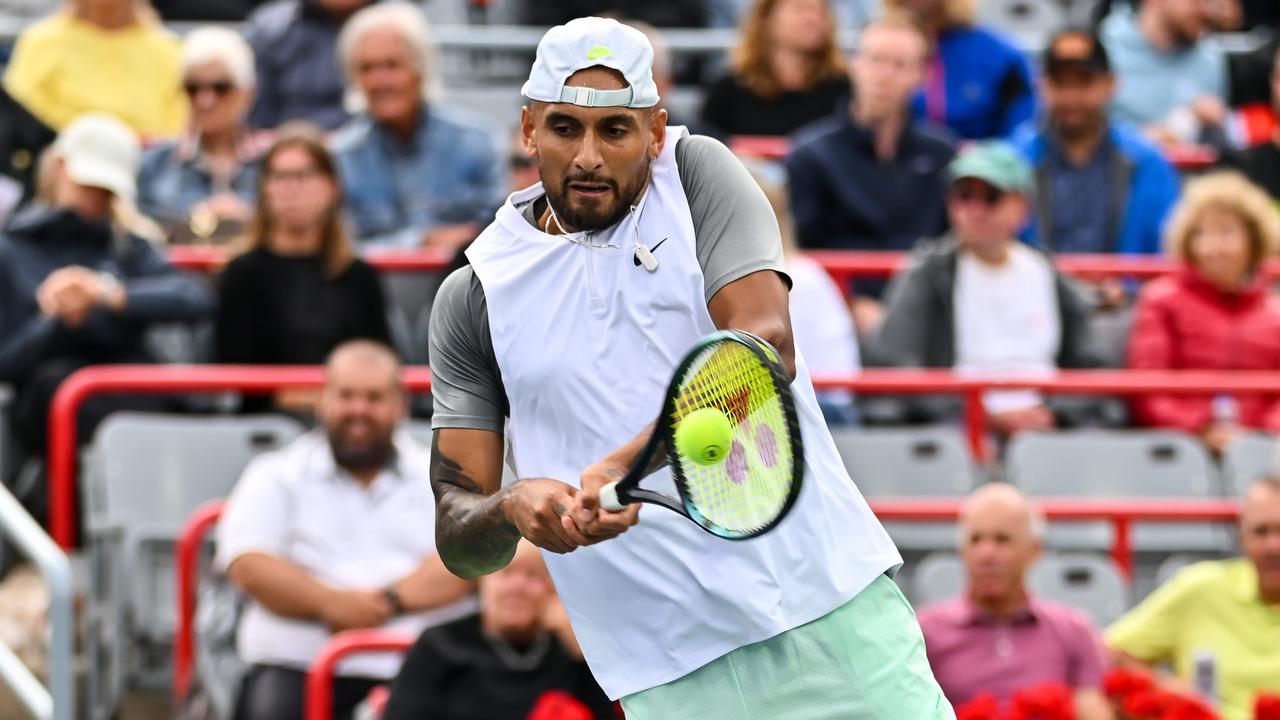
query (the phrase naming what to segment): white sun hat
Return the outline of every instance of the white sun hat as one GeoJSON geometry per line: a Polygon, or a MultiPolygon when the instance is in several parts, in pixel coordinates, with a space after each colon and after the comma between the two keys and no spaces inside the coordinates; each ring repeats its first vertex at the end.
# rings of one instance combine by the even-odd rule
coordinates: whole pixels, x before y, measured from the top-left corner
{"type": "Polygon", "coordinates": [[[64,164],[66,172],[76,184],[105,189],[122,198],[133,199],[136,191],[135,178],[138,171],[141,151],[139,140],[129,127],[113,116],[102,113],[88,113],[78,117],[63,129],[54,144],[54,151],[64,164]]]}

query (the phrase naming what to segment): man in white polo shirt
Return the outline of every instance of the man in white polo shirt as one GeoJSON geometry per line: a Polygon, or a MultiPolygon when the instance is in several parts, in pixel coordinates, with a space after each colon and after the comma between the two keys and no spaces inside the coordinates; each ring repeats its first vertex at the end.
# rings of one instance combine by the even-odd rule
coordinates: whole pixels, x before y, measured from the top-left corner
{"type": "MultiPolygon", "coordinates": [[[[398,429],[406,404],[399,381],[400,367],[391,349],[371,341],[351,341],[332,351],[326,367],[326,382],[316,408],[322,427],[251,463],[228,500],[218,530],[218,564],[252,600],[238,627],[237,646],[241,658],[251,665],[237,711],[238,720],[302,720],[306,668],[333,632],[380,627],[416,635],[427,626],[473,613],[472,585],[446,571],[435,550],[432,528],[434,503],[428,481],[428,453],[398,429]]],[[[346,717],[373,686],[393,678],[400,662],[393,656],[358,656],[340,665],[334,691],[336,717],[346,717]]]]}
{"type": "MultiPolygon", "coordinates": [[[[542,182],[513,194],[467,252],[470,265],[446,278],[435,301],[430,336],[435,406],[432,481],[437,497],[437,543],[446,565],[463,577],[483,575],[507,564],[521,535],[544,550],[550,572],[592,672],[610,698],[620,698],[629,720],[783,720],[932,720],[954,716],[929,669],[916,617],[888,574],[902,563],[897,551],[845,472],[821,416],[803,358],[793,352],[785,271],[777,220],[749,173],[720,142],[669,126],[651,74],[652,50],[643,34],[610,20],[586,17],[551,29],[540,42],[521,110],[524,150],[536,158],[542,182]],[[770,341],[791,371],[805,449],[805,484],[789,517],[770,533],[747,542],[725,542],[663,509],[600,510],[598,488],[624,474],[648,437],[672,372],[689,347],[718,327],[744,330],[770,341]],[[501,488],[503,434],[508,434],[517,481],[501,488]]],[[[673,492],[668,468],[659,467],[647,484],[673,492]]]]}

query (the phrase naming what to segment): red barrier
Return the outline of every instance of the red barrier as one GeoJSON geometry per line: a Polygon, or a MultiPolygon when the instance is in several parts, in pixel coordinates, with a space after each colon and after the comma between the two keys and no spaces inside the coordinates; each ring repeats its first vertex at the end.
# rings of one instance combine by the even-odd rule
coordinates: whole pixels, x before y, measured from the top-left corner
{"type": "MultiPolygon", "coordinates": [[[[727,138],[727,146],[737,155],[752,157],[770,161],[783,161],[791,149],[789,137],[777,136],[735,135],[727,138]]],[[[1164,148],[1165,159],[1180,171],[1195,171],[1207,169],[1213,166],[1218,160],[1218,151],[1210,146],[1188,144],[1164,148]]]]}
{"type": "MultiPolygon", "coordinates": [[[[59,387],[52,401],[49,417],[48,466],[50,533],[63,549],[74,548],[77,509],[76,486],[77,459],[76,424],[79,410],[85,400],[95,395],[124,392],[141,394],[235,391],[250,394],[267,394],[283,388],[317,386],[323,382],[323,369],[318,366],[106,365],[86,368],[72,374],[59,387]]],[[[430,389],[430,372],[426,367],[406,368],[403,377],[404,386],[412,391],[425,391],[430,389]]]]}
{"type": "MultiPolygon", "coordinates": [[[[412,251],[374,251],[365,256],[365,260],[384,272],[421,272],[438,271],[448,268],[454,259],[451,252],[439,249],[420,249],[412,251]]],[[[226,248],[213,246],[192,246],[176,245],[168,248],[168,259],[176,266],[192,271],[208,273],[219,271],[229,259],[229,254],[226,248]]]]}
{"type": "MultiPolygon", "coordinates": [[[[1238,516],[1238,503],[1226,500],[1117,500],[1047,499],[1036,503],[1049,522],[1109,521],[1114,529],[1111,557],[1127,578],[1132,579],[1133,559],[1130,539],[1133,522],[1234,522],[1238,516]]],[[[194,619],[199,551],[207,534],[217,521],[222,509],[222,501],[214,501],[198,509],[187,522],[178,543],[177,558],[178,604],[177,635],[174,648],[174,681],[173,690],[175,701],[185,696],[192,674],[194,646],[194,619]]],[[[868,502],[881,521],[932,522],[953,522],[958,516],[962,499],[881,499],[868,502]]],[[[321,699],[322,708],[327,700],[321,699]]]]}
{"type": "Polygon", "coordinates": [[[332,637],[309,667],[306,684],[305,715],[306,720],[333,720],[332,682],[338,663],[349,655],[381,651],[407,652],[417,638],[410,635],[376,630],[359,630],[340,633],[332,637]]]}
{"type": "MultiPolygon", "coordinates": [[[[1049,499],[1036,502],[1048,521],[1077,522],[1106,520],[1112,525],[1114,534],[1111,552],[1112,558],[1128,579],[1132,580],[1133,560],[1131,538],[1132,524],[1137,522],[1234,522],[1238,516],[1238,503],[1233,500],[1175,500],[1153,499],[1133,500],[1049,499]]],[[[961,499],[883,499],[868,501],[880,521],[937,522],[954,521],[959,514],[961,499]]]]}
{"type": "MultiPolygon", "coordinates": [[[[84,400],[94,395],[115,392],[148,393],[184,393],[226,391],[266,394],[282,387],[314,386],[322,383],[321,367],[271,366],[141,366],[96,366],[77,371],[60,386],[53,399],[49,420],[49,510],[51,534],[63,548],[73,548],[76,511],[76,416],[84,400]]],[[[944,370],[867,370],[856,376],[816,377],[817,388],[848,389],[862,393],[917,394],[960,394],[965,398],[968,439],[977,460],[987,460],[985,417],[982,406],[982,393],[995,389],[1031,389],[1052,394],[1134,395],[1156,393],[1201,394],[1275,393],[1280,387],[1280,372],[1066,371],[1039,378],[979,378],[963,376],[944,370]]],[[[427,368],[406,368],[404,382],[411,391],[424,391],[430,388],[430,374],[427,368]]]]}
{"type": "Polygon", "coordinates": [[[217,523],[223,510],[224,501],[216,500],[203,505],[194,512],[185,523],[178,540],[176,550],[176,571],[178,608],[176,636],[174,646],[173,699],[176,707],[184,699],[190,686],[194,654],[194,619],[200,551],[207,535],[217,523]]]}
{"type": "MultiPolygon", "coordinates": [[[[1089,279],[1114,276],[1148,279],[1171,273],[1178,265],[1162,256],[1105,254],[1062,254],[1054,257],[1055,267],[1064,274],[1089,279]]],[[[842,250],[809,251],[805,254],[818,262],[841,286],[858,277],[888,277],[900,271],[910,260],[909,253],[842,250]]],[[[388,273],[427,272],[440,271],[449,267],[452,261],[447,252],[436,250],[390,251],[370,254],[365,259],[376,268],[388,273]]],[[[193,271],[209,273],[219,270],[227,259],[225,249],[190,246],[174,246],[169,251],[169,258],[176,266],[193,271]]],[[[1266,271],[1270,277],[1280,277],[1280,259],[1267,262],[1266,271]]]]}

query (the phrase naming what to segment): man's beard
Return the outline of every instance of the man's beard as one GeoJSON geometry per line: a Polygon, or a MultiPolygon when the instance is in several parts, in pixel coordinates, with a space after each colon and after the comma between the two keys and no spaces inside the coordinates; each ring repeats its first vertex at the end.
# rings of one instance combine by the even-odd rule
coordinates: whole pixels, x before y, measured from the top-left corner
{"type": "Polygon", "coordinates": [[[380,469],[386,466],[394,456],[395,451],[391,436],[370,437],[367,442],[357,443],[348,441],[342,434],[340,428],[334,428],[326,432],[336,465],[350,471],[363,471],[380,469]]]}
{"type": "Polygon", "coordinates": [[[614,181],[587,174],[570,175],[565,177],[557,188],[549,184],[544,186],[547,201],[558,220],[567,231],[598,231],[610,227],[621,220],[640,196],[648,183],[650,174],[647,166],[645,172],[638,182],[631,186],[623,188],[614,181]],[[568,186],[570,182],[581,183],[594,183],[609,186],[613,195],[617,200],[613,206],[590,210],[586,209],[578,210],[570,207],[568,200],[570,190],[568,186]]]}

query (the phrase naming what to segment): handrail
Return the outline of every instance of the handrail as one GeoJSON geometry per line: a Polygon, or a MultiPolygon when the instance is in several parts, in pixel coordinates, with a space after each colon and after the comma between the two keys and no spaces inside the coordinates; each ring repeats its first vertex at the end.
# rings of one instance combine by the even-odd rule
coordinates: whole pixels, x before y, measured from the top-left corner
{"type": "Polygon", "coordinates": [[[7,645],[0,641],[0,677],[9,684],[18,700],[39,720],[72,720],[75,716],[75,706],[73,585],[70,563],[66,555],[52,540],[6,488],[0,486],[0,530],[16,548],[25,553],[35,564],[48,587],[49,597],[48,619],[50,627],[48,676],[49,684],[46,688],[7,645]]]}
{"type": "Polygon", "coordinates": [[[186,521],[179,536],[176,547],[176,573],[178,610],[177,617],[177,629],[174,648],[173,700],[176,706],[185,698],[191,682],[194,653],[194,618],[196,603],[198,560],[206,536],[215,527],[223,512],[224,500],[214,500],[201,505],[186,521]]]}
{"type": "Polygon", "coordinates": [[[378,630],[356,630],[339,633],[331,638],[312,662],[307,674],[304,718],[308,720],[333,720],[332,683],[338,662],[349,655],[373,652],[407,652],[417,638],[407,634],[378,630]]]}
{"type": "MultiPolygon", "coordinates": [[[[1063,274],[1086,278],[1109,277],[1125,277],[1149,279],[1175,272],[1180,267],[1177,263],[1161,256],[1114,254],[1061,254],[1053,257],[1054,266],[1063,274]]],[[[911,261],[910,253],[887,251],[823,250],[807,251],[805,255],[817,262],[840,284],[858,277],[888,277],[904,269],[911,261]]],[[[447,251],[435,249],[409,250],[388,250],[372,252],[363,257],[368,263],[384,273],[440,272],[451,266],[452,258],[447,251]]],[[[173,246],[168,251],[168,259],[177,267],[196,272],[209,273],[218,271],[227,261],[227,253],[223,248],[194,246],[173,246]]],[[[1264,271],[1270,278],[1280,278],[1280,258],[1267,261],[1264,271]]]]}
{"type": "MultiPolygon", "coordinates": [[[[947,370],[866,370],[857,375],[814,377],[818,389],[846,389],[861,393],[916,394],[958,394],[964,398],[966,427],[971,450],[979,461],[987,460],[986,417],[981,397],[988,390],[1027,389],[1056,394],[1096,394],[1129,396],[1156,393],[1191,394],[1271,394],[1280,390],[1280,372],[1126,371],[1064,371],[1037,377],[980,378],[957,374],[947,370]]],[[[92,366],[78,371],[65,380],[54,395],[49,417],[49,507],[51,534],[64,549],[73,547],[75,540],[76,417],[83,402],[91,396],[113,392],[162,393],[233,391],[263,394],[280,388],[320,385],[324,370],[315,366],[215,366],[209,365],[133,366],[92,366]]],[[[430,371],[425,367],[406,368],[403,382],[412,392],[430,389],[430,371]]]]}
{"type": "MultiPolygon", "coordinates": [[[[1112,525],[1113,533],[1111,552],[1112,559],[1128,580],[1132,580],[1134,566],[1131,537],[1133,522],[1234,522],[1238,518],[1239,506],[1235,500],[1200,499],[1192,500],[1150,499],[1131,499],[1117,500],[1095,499],[1037,498],[1034,503],[1048,521],[1078,522],[1106,520],[1112,525]]],[[[958,517],[963,498],[931,499],[896,499],[869,499],[869,505],[881,521],[932,522],[954,521],[958,517]]]]}

